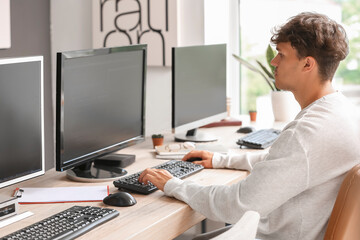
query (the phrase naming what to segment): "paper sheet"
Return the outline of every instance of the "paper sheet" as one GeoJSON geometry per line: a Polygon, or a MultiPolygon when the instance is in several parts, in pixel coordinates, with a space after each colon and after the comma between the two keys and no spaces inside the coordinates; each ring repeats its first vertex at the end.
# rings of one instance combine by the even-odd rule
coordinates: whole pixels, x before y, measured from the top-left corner
{"type": "Polygon", "coordinates": [[[102,201],[105,197],[109,195],[109,186],[85,186],[81,187],[65,187],[43,188],[21,188],[21,197],[18,198],[18,202],[21,204],[42,203],[52,203],[75,202],[85,202],[102,201]]]}

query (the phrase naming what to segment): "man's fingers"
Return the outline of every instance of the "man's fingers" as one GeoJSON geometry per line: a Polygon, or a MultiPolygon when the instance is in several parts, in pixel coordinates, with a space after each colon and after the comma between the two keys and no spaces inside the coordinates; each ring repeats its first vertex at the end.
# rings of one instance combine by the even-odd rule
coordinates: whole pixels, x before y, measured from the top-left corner
{"type": "Polygon", "coordinates": [[[148,168],[144,170],[140,175],[138,179],[139,182],[143,182],[144,184],[144,180],[143,180],[145,176],[149,175],[150,174],[151,174],[153,169],[148,168]]]}
{"type": "Polygon", "coordinates": [[[141,183],[147,184],[150,182],[159,189],[162,190],[163,190],[166,183],[169,180],[174,177],[169,173],[169,172],[163,169],[145,169],[140,175],[138,181],[141,183]]]}
{"type": "Polygon", "coordinates": [[[155,177],[149,174],[148,174],[144,176],[142,180],[142,183],[147,184],[149,184],[153,179],[155,177]]]}
{"type": "Polygon", "coordinates": [[[147,168],[149,169],[145,169],[140,175],[138,179],[139,182],[147,184],[148,182],[152,182],[152,180],[156,180],[156,178],[157,176],[165,174],[165,170],[161,169],[153,169],[147,168]]]}
{"type": "Polygon", "coordinates": [[[204,162],[202,161],[193,161],[192,163],[200,165],[203,165],[204,167],[204,162]]]}

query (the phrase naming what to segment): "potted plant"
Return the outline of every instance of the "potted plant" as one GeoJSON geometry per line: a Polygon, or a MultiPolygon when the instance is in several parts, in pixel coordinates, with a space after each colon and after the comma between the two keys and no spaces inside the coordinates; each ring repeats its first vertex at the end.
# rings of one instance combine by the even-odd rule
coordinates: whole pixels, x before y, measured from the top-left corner
{"type": "Polygon", "coordinates": [[[153,134],[152,137],[153,147],[156,148],[154,147],[159,146],[163,145],[164,137],[162,134],[153,134]]]}
{"type": "Polygon", "coordinates": [[[245,66],[249,69],[261,75],[269,86],[271,90],[271,94],[272,108],[275,120],[276,121],[288,121],[293,119],[293,118],[300,109],[299,105],[296,101],[292,93],[288,91],[283,91],[276,87],[274,75],[275,67],[271,65],[271,61],[275,56],[275,52],[269,44],[266,51],[266,58],[269,69],[259,61],[257,59],[258,68],[244,59],[234,54],[233,55],[240,63],[245,66]]]}
{"type": "Polygon", "coordinates": [[[248,112],[250,117],[250,121],[252,122],[256,122],[257,111],[256,108],[256,102],[252,102],[254,101],[250,102],[249,103],[249,108],[248,106],[249,111],[248,112]]]}
{"type": "Polygon", "coordinates": [[[249,110],[250,121],[253,122],[257,121],[256,120],[257,115],[257,111],[255,110],[249,110]]]}

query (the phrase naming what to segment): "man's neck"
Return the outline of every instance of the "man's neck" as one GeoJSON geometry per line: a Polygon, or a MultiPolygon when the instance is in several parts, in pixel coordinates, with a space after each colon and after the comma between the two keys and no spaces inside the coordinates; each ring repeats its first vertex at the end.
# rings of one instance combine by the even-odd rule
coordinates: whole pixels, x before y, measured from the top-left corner
{"type": "Polygon", "coordinates": [[[315,101],[327,95],[335,92],[335,91],[332,86],[331,81],[327,81],[323,83],[322,84],[309,86],[306,90],[305,88],[302,90],[298,91],[294,91],[293,93],[296,99],[299,103],[302,109],[306,108],[309,105],[315,101]]]}

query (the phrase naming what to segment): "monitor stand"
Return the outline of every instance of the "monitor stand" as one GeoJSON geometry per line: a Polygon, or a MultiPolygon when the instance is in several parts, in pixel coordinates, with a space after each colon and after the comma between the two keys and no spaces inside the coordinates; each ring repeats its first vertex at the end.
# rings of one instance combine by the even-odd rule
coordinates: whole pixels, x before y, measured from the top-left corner
{"type": "Polygon", "coordinates": [[[204,133],[197,133],[197,128],[190,130],[185,133],[181,134],[176,134],[175,137],[175,141],[180,142],[190,141],[191,142],[211,142],[216,141],[218,140],[216,136],[210,134],[204,133]]]}
{"type": "Polygon", "coordinates": [[[67,177],[72,180],[76,181],[85,182],[100,182],[117,180],[120,177],[127,174],[127,171],[123,169],[125,167],[131,164],[135,161],[135,155],[119,154],[109,154],[99,158],[91,162],[88,162],[81,165],[73,168],[67,171],[67,177]]]}

